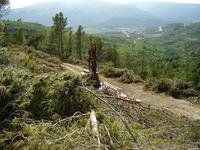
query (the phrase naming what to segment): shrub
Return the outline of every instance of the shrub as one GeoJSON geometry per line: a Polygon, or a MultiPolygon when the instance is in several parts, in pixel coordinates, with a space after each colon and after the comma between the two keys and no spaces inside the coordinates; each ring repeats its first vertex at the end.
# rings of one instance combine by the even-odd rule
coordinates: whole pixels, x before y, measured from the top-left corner
{"type": "Polygon", "coordinates": [[[187,98],[195,96],[198,96],[198,92],[190,87],[192,87],[192,85],[190,83],[182,81],[177,81],[176,83],[175,81],[174,87],[171,89],[169,94],[176,98],[187,98]]]}
{"type": "Polygon", "coordinates": [[[106,63],[103,67],[103,74],[107,77],[118,78],[122,76],[124,72],[124,69],[122,69],[114,68],[113,63],[109,62],[110,63],[106,63]]]}
{"type": "Polygon", "coordinates": [[[120,78],[120,81],[124,83],[133,83],[135,81],[134,78],[134,72],[129,70],[125,70],[120,78]]]}
{"type": "Polygon", "coordinates": [[[28,69],[32,71],[36,71],[37,67],[37,65],[35,64],[37,64],[35,59],[34,56],[30,55],[32,56],[30,56],[24,60],[24,66],[28,68],[28,69]]]}
{"type": "Polygon", "coordinates": [[[102,73],[107,77],[116,78],[120,78],[120,81],[124,83],[134,83],[145,82],[140,78],[142,77],[134,75],[134,72],[132,70],[124,69],[115,68],[113,67],[113,63],[109,62],[110,63],[106,63],[103,67],[103,69],[102,73]]]}
{"type": "Polygon", "coordinates": [[[183,96],[187,98],[191,97],[195,97],[198,96],[198,91],[197,91],[193,89],[185,89],[187,90],[183,90],[183,96]]]}
{"type": "Polygon", "coordinates": [[[176,88],[181,89],[179,90],[184,90],[190,88],[192,86],[191,83],[186,82],[182,81],[177,81],[176,84],[176,88]]]}
{"type": "Polygon", "coordinates": [[[173,84],[172,80],[168,79],[160,79],[160,81],[159,79],[154,87],[154,90],[161,93],[164,92],[168,93],[171,89],[173,84]]]}
{"type": "Polygon", "coordinates": [[[1,87],[0,85],[0,109],[1,109],[7,105],[10,101],[11,100],[11,96],[9,91],[6,87],[2,85],[1,87]]]}
{"type": "Polygon", "coordinates": [[[40,76],[33,85],[32,91],[30,95],[29,94],[30,104],[27,108],[36,116],[40,118],[48,118],[56,114],[58,114],[62,116],[68,116],[72,115],[76,112],[80,112],[85,113],[91,110],[95,106],[94,99],[90,94],[83,92],[79,86],[81,85],[81,80],[76,76],[64,73],[65,74],[53,74],[40,76]]]}
{"type": "Polygon", "coordinates": [[[8,56],[9,58],[8,53],[6,48],[0,48],[0,64],[7,65],[9,62],[8,56]]]}
{"type": "Polygon", "coordinates": [[[30,84],[32,77],[33,79],[33,74],[31,73],[27,70],[25,70],[17,68],[12,67],[8,67],[6,68],[1,71],[0,78],[0,83],[6,86],[8,86],[11,94],[15,94],[24,89],[30,84]]]}
{"type": "Polygon", "coordinates": [[[200,91],[200,82],[199,82],[196,87],[196,90],[200,91]]]}

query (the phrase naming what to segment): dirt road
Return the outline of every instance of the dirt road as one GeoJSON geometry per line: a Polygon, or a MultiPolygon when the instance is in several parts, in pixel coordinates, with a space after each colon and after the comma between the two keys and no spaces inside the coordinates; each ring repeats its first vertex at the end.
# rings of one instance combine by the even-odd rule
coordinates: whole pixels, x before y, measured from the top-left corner
{"type": "MultiPolygon", "coordinates": [[[[179,116],[184,116],[189,118],[193,120],[200,120],[200,107],[193,104],[187,101],[179,99],[175,99],[169,96],[167,96],[164,94],[159,94],[152,92],[143,90],[144,85],[142,84],[124,84],[120,82],[116,79],[106,78],[102,76],[101,75],[101,80],[108,82],[113,85],[119,87],[123,89],[123,92],[130,96],[134,96],[138,99],[141,100],[142,103],[149,104],[156,107],[165,109],[170,111],[174,113],[179,116]]],[[[77,74],[81,74],[81,72],[85,69],[79,66],[66,63],[63,63],[61,66],[67,70],[68,70],[77,74]]]]}

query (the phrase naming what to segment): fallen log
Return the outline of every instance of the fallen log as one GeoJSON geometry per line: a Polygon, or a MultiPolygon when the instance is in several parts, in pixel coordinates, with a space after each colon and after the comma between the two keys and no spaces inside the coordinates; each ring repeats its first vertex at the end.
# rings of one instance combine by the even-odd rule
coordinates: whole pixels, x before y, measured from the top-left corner
{"type": "Polygon", "coordinates": [[[93,133],[97,139],[98,146],[100,149],[101,144],[98,130],[98,123],[96,118],[96,114],[94,110],[92,110],[90,114],[91,127],[93,132],[93,133]]]}

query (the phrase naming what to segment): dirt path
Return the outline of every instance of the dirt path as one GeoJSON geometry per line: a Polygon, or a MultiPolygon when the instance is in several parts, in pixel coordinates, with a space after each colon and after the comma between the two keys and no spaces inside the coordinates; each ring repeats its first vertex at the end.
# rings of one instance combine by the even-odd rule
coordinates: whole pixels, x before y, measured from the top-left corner
{"type": "MultiPolygon", "coordinates": [[[[138,99],[140,99],[142,103],[149,104],[156,107],[161,108],[163,108],[172,112],[179,116],[185,116],[191,119],[196,120],[200,120],[200,107],[194,105],[187,101],[179,99],[175,99],[169,96],[167,96],[163,94],[157,94],[153,92],[143,90],[144,85],[140,84],[125,84],[121,83],[116,79],[106,78],[102,76],[101,75],[101,79],[104,81],[108,82],[113,85],[119,87],[123,89],[123,92],[130,96],[134,96],[138,99]]],[[[83,68],[79,66],[74,65],[65,63],[64,62],[61,66],[64,68],[77,74],[81,74],[82,71],[83,73],[83,68]]]]}

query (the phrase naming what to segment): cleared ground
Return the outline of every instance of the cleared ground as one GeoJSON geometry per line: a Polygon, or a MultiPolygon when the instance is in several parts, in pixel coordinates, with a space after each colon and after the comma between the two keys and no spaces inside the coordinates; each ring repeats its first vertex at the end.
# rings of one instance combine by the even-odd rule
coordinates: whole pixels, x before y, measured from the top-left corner
{"type": "MultiPolygon", "coordinates": [[[[116,79],[106,78],[105,77],[101,75],[101,80],[104,81],[108,82],[113,85],[118,87],[122,88],[123,92],[132,97],[133,96],[138,99],[140,99],[142,103],[148,104],[151,106],[157,107],[159,110],[159,108],[163,108],[170,111],[179,116],[184,116],[189,118],[193,120],[200,120],[200,110],[199,106],[197,106],[187,101],[180,99],[176,99],[171,97],[164,94],[158,94],[153,92],[147,91],[144,90],[144,85],[142,84],[124,84],[120,82],[116,79]]],[[[79,66],[66,63],[63,63],[61,66],[64,68],[77,74],[81,74],[81,72],[85,69],[79,66]]]]}

